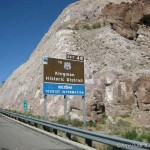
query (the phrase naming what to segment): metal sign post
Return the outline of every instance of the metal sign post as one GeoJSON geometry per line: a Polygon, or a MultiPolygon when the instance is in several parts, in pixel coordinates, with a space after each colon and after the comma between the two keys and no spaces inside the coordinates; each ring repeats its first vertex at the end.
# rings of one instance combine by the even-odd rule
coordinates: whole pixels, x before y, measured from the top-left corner
{"type": "Polygon", "coordinates": [[[85,129],[86,123],[86,109],[85,96],[82,96],[82,106],[83,120],[83,126],[85,129]]]}
{"type": "Polygon", "coordinates": [[[67,97],[68,96],[64,95],[64,118],[66,122],[68,120],[67,111],[67,97]]]}
{"type": "Polygon", "coordinates": [[[47,120],[48,119],[47,114],[47,95],[44,95],[44,119],[47,120]]]}

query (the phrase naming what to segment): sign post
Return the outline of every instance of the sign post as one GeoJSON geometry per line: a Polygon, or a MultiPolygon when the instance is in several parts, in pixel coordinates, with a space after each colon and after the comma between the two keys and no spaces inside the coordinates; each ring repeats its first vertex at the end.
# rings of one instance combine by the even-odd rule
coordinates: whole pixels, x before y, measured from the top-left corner
{"type": "Polygon", "coordinates": [[[85,98],[86,97],[82,96],[82,106],[83,120],[83,126],[85,129],[86,123],[86,107],[85,98]]]}
{"type": "Polygon", "coordinates": [[[48,119],[47,116],[47,95],[44,95],[44,119],[47,120],[48,119]]]}
{"type": "MultiPolygon", "coordinates": [[[[82,96],[82,107],[83,121],[83,126],[85,129],[86,123],[86,109],[85,96],[82,96]]],[[[70,55],[72,54],[67,53],[66,56],[67,59],[79,61],[84,62],[84,57],[82,56],[70,55]]],[[[85,89],[84,88],[84,90],[85,90],[85,89]]]]}
{"type": "Polygon", "coordinates": [[[64,95],[64,118],[67,122],[68,119],[67,112],[67,97],[68,96],[64,95]]]}

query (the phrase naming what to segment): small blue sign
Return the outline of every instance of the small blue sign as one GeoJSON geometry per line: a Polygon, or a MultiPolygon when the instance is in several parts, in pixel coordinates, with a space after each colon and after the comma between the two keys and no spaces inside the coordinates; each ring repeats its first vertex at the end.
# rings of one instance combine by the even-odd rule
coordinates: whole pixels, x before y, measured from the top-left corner
{"type": "Polygon", "coordinates": [[[43,94],[46,95],[68,95],[81,96],[85,96],[85,85],[71,84],[64,84],[50,83],[44,82],[43,85],[43,94]]]}

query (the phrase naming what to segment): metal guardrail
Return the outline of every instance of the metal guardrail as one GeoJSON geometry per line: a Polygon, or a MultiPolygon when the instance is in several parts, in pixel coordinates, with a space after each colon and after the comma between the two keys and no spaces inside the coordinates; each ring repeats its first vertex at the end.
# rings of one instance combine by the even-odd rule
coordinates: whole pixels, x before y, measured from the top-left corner
{"type": "Polygon", "coordinates": [[[104,144],[112,146],[115,150],[150,150],[150,143],[138,142],[139,141],[130,140],[113,136],[108,135],[104,134],[100,134],[95,132],[91,132],[86,130],[76,128],[63,125],[38,119],[14,113],[0,109],[0,113],[1,113],[8,116],[9,117],[16,119],[23,122],[34,123],[35,126],[40,125],[42,125],[45,130],[51,128],[56,135],[57,133],[57,131],[61,131],[66,132],[66,136],[70,139],[71,139],[71,135],[75,135],[79,136],[83,138],[85,138],[86,143],[90,146],[92,146],[92,141],[96,141],[104,144]]]}

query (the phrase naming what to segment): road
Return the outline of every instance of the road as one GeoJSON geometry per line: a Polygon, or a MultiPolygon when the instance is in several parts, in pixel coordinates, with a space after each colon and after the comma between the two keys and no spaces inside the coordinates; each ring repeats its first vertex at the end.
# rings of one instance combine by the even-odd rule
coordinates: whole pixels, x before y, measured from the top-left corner
{"type": "Polygon", "coordinates": [[[0,150],[76,150],[77,148],[52,138],[45,135],[41,133],[37,132],[19,124],[14,122],[7,119],[3,116],[0,115],[0,150]]]}

